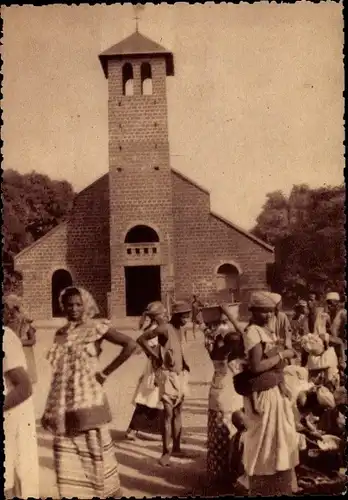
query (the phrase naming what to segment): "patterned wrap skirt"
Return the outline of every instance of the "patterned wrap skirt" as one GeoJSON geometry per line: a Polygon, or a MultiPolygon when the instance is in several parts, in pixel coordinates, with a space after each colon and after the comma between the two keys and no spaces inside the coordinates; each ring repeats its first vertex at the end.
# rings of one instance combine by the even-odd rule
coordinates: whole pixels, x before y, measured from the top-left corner
{"type": "Polygon", "coordinates": [[[227,420],[231,421],[231,417],[232,413],[225,413],[221,411],[209,410],[208,413],[208,441],[207,464],[207,469],[209,480],[215,482],[218,480],[224,481],[229,476],[230,468],[230,430],[226,423],[227,420]]]}
{"type": "Polygon", "coordinates": [[[115,454],[115,448],[107,425],[97,429],[95,429],[84,432],[72,437],[60,436],[55,436],[53,444],[53,448],[58,489],[60,498],[68,498],[75,497],[83,499],[118,497],[122,496],[121,488],[118,470],[118,463],[115,454]]]}

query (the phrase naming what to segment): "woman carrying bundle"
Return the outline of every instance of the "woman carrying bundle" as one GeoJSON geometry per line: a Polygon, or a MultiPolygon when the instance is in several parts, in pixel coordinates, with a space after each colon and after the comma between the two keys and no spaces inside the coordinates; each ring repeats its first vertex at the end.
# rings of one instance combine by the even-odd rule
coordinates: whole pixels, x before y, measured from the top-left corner
{"type": "Polygon", "coordinates": [[[296,489],[296,477],[294,471],[299,462],[298,443],[293,410],[284,382],[284,360],[294,358],[293,350],[275,348],[277,340],[268,325],[274,314],[276,305],[269,292],[260,291],[253,294],[250,301],[251,320],[243,335],[244,348],[247,360],[247,370],[238,375],[234,379],[236,390],[244,396],[244,405],[247,428],[244,435],[244,450],[243,463],[249,484],[249,495],[258,496],[291,495],[296,489]]]}
{"type": "Polygon", "coordinates": [[[228,320],[229,312],[227,306],[220,306],[223,312],[220,322],[206,338],[206,347],[214,366],[214,373],[209,394],[208,427],[208,444],[207,461],[208,483],[210,488],[215,488],[229,486],[230,476],[230,462],[229,458],[230,446],[230,441],[237,430],[232,423],[232,414],[243,407],[243,397],[236,393],[233,383],[233,376],[240,371],[243,360],[243,346],[240,332],[235,332],[228,320]]]}

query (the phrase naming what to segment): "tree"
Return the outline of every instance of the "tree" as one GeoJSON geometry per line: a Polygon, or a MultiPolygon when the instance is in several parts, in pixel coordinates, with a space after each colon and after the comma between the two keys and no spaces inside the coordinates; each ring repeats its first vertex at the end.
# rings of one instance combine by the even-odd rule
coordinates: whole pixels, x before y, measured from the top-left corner
{"type": "Polygon", "coordinates": [[[257,223],[253,231],[256,236],[273,245],[275,243],[281,238],[288,236],[289,218],[289,213],[288,200],[281,191],[275,191],[266,195],[267,199],[260,214],[257,219],[257,223]]]}
{"type": "Polygon", "coordinates": [[[281,288],[290,294],[295,293],[303,295],[304,289],[314,288],[322,292],[329,288],[344,291],[345,248],[345,218],[344,214],[345,198],[345,190],[343,186],[312,189],[305,185],[294,186],[287,200],[284,196],[285,204],[274,204],[274,200],[280,200],[279,192],[270,193],[255,226],[253,232],[275,245],[276,255],[275,273],[276,281],[273,285],[279,292],[281,288]],[[276,214],[277,210],[282,214],[287,212],[287,219],[282,215],[277,218],[276,214]]]}
{"type": "Polygon", "coordinates": [[[66,218],[72,206],[74,195],[73,187],[66,181],[51,180],[48,176],[34,172],[23,175],[13,169],[3,171],[2,193],[3,209],[3,225],[2,229],[3,239],[2,253],[4,268],[4,289],[12,289],[17,287],[19,280],[19,275],[13,271],[13,258],[16,254],[41,237],[66,218]]]}

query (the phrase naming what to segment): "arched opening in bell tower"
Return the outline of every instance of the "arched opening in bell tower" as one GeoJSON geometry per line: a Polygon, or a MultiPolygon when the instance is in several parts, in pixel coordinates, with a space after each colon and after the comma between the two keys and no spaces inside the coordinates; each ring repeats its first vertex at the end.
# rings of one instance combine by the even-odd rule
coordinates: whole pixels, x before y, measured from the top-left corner
{"type": "Polygon", "coordinates": [[[133,96],[134,94],[134,83],[133,68],[131,64],[129,63],[125,63],[122,68],[122,79],[123,91],[123,95],[128,96],[133,96]]]}
{"type": "Polygon", "coordinates": [[[161,267],[159,264],[157,251],[160,240],[156,231],[151,227],[144,225],[136,225],[127,232],[124,242],[127,248],[131,252],[127,252],[127,264],[124,269],[125,277],[125,286],[126,312],[127,316],[140,316],[148,304],[154,301],[161,300],[161,267]]]}
{"type": "Polygon", "coordinates": [[[142,63],[141,66],[141,87],[142,95],[152,95],[153,91],[152,76],[152,72],[151,65],[148,63],[142,63]]]}

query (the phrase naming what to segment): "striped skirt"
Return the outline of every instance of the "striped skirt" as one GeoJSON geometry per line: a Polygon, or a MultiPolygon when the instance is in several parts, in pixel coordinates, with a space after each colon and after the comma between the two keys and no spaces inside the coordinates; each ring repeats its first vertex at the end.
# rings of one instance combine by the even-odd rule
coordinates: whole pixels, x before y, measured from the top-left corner
{"type": "Polygon", "coordinates": [[[108,427],[104,427],[84,432],[73,437],[57,436],[54,439],[53,448],[58,487],[60,498],[66,497],[69,498],[74,497],[86,499],[90,499],[94,497],[104,498],[111,497],[122,497],[118,468],[118,463],[115,454],[115,448],[108,427]]]}

